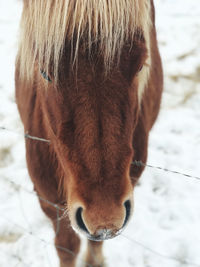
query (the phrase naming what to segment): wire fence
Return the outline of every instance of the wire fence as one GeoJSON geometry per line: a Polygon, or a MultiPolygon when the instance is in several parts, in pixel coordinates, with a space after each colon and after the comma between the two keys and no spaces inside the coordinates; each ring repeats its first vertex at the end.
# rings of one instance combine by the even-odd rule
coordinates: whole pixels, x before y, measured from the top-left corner
{"type": "MultiPolygon", "coordinates": [[[[56,235],[58,235],[60,230],[60,221],[64,219],[65,217],[66,208],[61,207],[58,203],[54,203],[46,199],[39,195],[35,192],[24,187],[18,184],[12,180],[4,177],[2,179],[11,185],[13,185],[16,190],[21,190],[36,197],[41,201],[47,204],[56,209],[57,213],[57,217],[55,218],[56,224],[56,235]],[[61,217],[60,215],[61,212],[61,217]]],[[[135,246],[141,247],[141,248],[150,253],[165,260],[172,261],[189,266],[200,267],[200,264],[192,262],[188,260],[182,260],[178,258],[163,254],[157,251],[134,239],[129,237],[122,233],[121,236],[125,238],[135,246]]],[[[55,246],[59,250],[63,251],[69,254],[74,257],[78,256],[73,251],[65,247],[59,246],[54,243],[41,238],[35,233],[28,229],[9,219],[5,217],[0,217],[8,223],[20,229],[25,233],[33,237],[46,246],[55,246]]],[[[175,174],[180,175],[184,177],[193,179],[200,180],[200,177],[191,175],[157,166],[149,165],[151,164],[146,164],[141,161],[135,161],[131,163],[135,165],[135,166],[139,166],[146,167],[166,172],[175,174]]],[[[50,145],[50,140],[30,135],[29,133],[23,134],[24,138],[30,139],[36,141],[43,142],[50,145]]],[[[16,259],[19,263],[23,264],[24,267],[29,266],[19,255],[13,254],[12,257],[16,259]]],[[[0,126],[0,130],[4,131],[8,131],[19,135],[23,135],[15,131],[2,126],[0,126]]],[[[89,267],[94,267],[89,263],[87,263],[84,259],[80,258],[82,259],[77,259],[89,267]]],[[[0,251],[0,254],[4,255],[4,252],[0,251]]]]}
{"type": "MultiPolygon", "coordinates": [[[[193,179],[198,180],[200,181],[200,176],[196,176],[192,175],[177,171],[168,169],[163,167],[151,165],[152,164],[148,164],[141,161],[135,161],[131,163],[134,165],[140,167],[140,166],[149,168],[154,169],[160,170],[166,172],[183,176],[184,177],[193,179]]],[[[15,131],[7,128],[3,126],[0,126],[0,130],[8,131],[13,133],[16,134],[23,136],[25,139],[29,139],[42,142],[49,144],[50,144],[50,140],[45,139],[40,137],[33,136],[28,133],[22,134],[15,131]]]]}
{"type": "MultiPolygon", "coordinates": [[[[41,242],[48,246],[54,246],[59,250],[63,251],[72,256],[75,257],[77,256],[77,254],[73,252],[73,251],[65,247],[59,246],[53,243],[49,242],[44,239],[40,238],[37,234],[31,231],[30,231],[24,227],[13,221],[5,217],[3,217],[3,221],[4,220],[8,223],[16,227],[17,228],[21,229],[24,232],[29,235],[41,242]]],[[[87,263],[84,259],[80,259],[81,262],[85,264],[86,264],[87,267],[94,267],[89,263],[87,263]]]]}

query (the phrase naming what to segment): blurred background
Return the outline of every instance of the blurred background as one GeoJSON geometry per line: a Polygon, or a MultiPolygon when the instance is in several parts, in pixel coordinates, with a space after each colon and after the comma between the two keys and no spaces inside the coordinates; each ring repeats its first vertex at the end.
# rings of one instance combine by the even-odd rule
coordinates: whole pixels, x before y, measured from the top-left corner
{"type": "MultiPolygon", "coordinates": [[[[135,191],[135,210],[134,215],[127,229],[118,237],[105,243],[104,249],[108,266],[121,267],[182,267],[200,266],[200,177],[200,135],[200,0],[155,0],[158,39],[163,63],[165,79],[165,87],[160,115],[150,135],[148,164],[152,166],[146,168],[135,191]],[[189,174],[188,178],[182,174],[189,174]],[[181,173],[176,175],[173,171],[181,173]]],[[[0,0],[0,158],[0,267],[46,267],[58,266],[58,261],[54,245],[54,235],[50,222],[41,211],[26,169],[23,130],[15,103],[14,88],[14,65],[17,48],[17,42],[19,22],[22,9],[21,1],[15,0],[0,0]]],[[[78,261],[78,267],[83,265],[83,254],[86,243],[83,239],[83,249],[78,261]]]]}

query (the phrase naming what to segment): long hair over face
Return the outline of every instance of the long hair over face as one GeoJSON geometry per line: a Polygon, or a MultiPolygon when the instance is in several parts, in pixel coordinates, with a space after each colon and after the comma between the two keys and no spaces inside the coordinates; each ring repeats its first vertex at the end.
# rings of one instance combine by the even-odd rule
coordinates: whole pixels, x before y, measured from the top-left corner
{"type": "Polygon", "coordinates": [[[67,39],[70,44],[73,52],[70,57],[71,65],[75,64],[78,59],[78,55],[80,44],[83,41],[89,52],[93,44],[98,44],[98,52],[104,58],[105,70],[109,70],[115,57],[120,57],[121,50],[124,44],[128,40],[132,40],[135,32],[138,28],[142,29],[145,35],[148,30],[150,23],[150,0],[24,0],[24,7],[21,22],[21,35],[18,57],[20,64],[20,74],[28,79],[32,77],[36,61],[40,69],[41,67],[48,72],[50,64],[53,68],[54,79],[57,80],[59,62],[67,39]]]}

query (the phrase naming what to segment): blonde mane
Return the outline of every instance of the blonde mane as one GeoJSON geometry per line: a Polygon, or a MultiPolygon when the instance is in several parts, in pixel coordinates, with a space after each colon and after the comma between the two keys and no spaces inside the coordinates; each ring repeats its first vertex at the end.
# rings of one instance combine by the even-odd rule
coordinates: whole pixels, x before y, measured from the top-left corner
{"type": "Polygon", "coordinates": [[[115,56],[119,56],[122,48],[125,42],[133,38],[136,28],[140,28],[144,31],[145,38],[148,42],[149,26],[151,21],[150,10],[150,0],[24,0],[24,7],[21,22],[21,37],[18,56],[20,64],[20,74],[24,77],[31,78],[33,74],[36,61],[40,69],[43,68],[48,72],[51,62],[54,67],[53,69],[54,79],[57,79],[58,68],[64,47],[66,38],[73,43],[74,38],[74,51],[72,61],[72,65],[77,60],[80,43],[83,36],[89,51],[93,44],[98,42],[100,49],[100,53],[104,56],[105,67],[108,68],[112,63],[115,56]]]}

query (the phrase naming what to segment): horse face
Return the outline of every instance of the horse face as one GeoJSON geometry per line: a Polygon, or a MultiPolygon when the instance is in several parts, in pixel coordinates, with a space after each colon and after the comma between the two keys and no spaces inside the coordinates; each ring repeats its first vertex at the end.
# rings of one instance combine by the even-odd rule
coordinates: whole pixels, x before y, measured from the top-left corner
{"type": "Polygon", "coordinates": [[[129,174],[129,170],[133,155],[132,138],[136,116],[138,109],[137,104],[132,105],[130,98],[135,102],[136,96],[131,89],[124,90],[124,93],[118,91],[118,83],[111,88],[113,81],[109,81],[106,86],[101,88],[101,93],[97,95],[92,91],[86,96],[86,89],[79,87],[79,91],[70,99],[71,107],[70,116],[66,116],[58,127],[58,151],[64,172],[65,177],[63,182],[65,189],[70,220],[73,228],[86,234],[89,239],[96,240],[104,240],[118,235],[128,222],[133,208],[133,203],[132,199],[133,187],[129,174]],[[112,98],[109,97],[112,93],[112,98]]]}
{"type": "Polygon", "coordinates": [[[129,173],[130,167],[134,152],[132,145],[133,134],[137,123],[139,106],[138,99],[138,76],[137,74],[144,62],[144,47],[140,46],[130,57],[130,47],[123,51],[120,65],[106,79],[103,73],[103,68],[101,62],[97,63],[95,73],[92,65],[85,58],[80,55],[79,60],[79,67],[75,80],[71,75],[65,74],[70,72],[66,70],[67,62],[62,63],[63,68],[61,72],[60,83],[56,98],[49,87],[45,103],[48,118],[54,136],[53,140],[59,163],[63,171],[63,180],[61,187],[67,201],[67,207],[72,226],[75,229],[86,234],[89,239],[99,241],[114,237],[120,233],[127,223],[133,210],[133,185],[129,173]]]}

